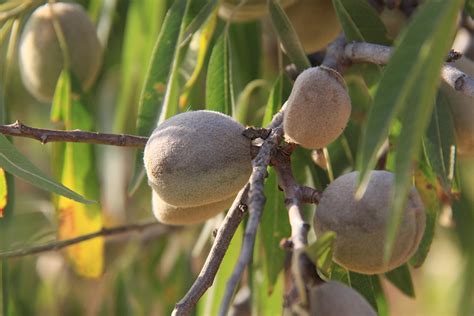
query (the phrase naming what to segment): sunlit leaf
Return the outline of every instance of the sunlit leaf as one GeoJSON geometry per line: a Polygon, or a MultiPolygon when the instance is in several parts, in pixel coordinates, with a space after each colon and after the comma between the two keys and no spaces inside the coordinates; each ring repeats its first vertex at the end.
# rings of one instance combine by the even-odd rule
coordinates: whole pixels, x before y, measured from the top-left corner
{"type": "Polygon", "coordinates": [[[405,294],[410,297],[415,297],[415,292],[409,268],[407,264],[403,265],[386,273],[385,274],[386,278],[401,291],[405,294]]]}
{"type": "Polygon", "coordinates": [[[289,19],[278,1],[274,0],[269,0],[268,3],[269,7],[269,11],[273,26],[289,58],[295,65],[297,69],[301,72],[305,69],[311,67],[311,65],[307,57],[295,31],[289,19]]]}
{"type": "Polygon", "coordinates": [[[7,188],[7,184],[4,170],[0,168],[0,218],[3,217],[4,210],[7,204],[7,199],[8,193],[7,188]]]}
{"type": "Polygon", "coordinates": [[[437,86],[440,80],[440,68],[451,43],[458,11],[462,4],[462,0],[448,1],[433,0],[425,3],[419,9],[397,47],[389,63],[386,68],[374,99],[374,103],[370,112],[358,158],[358,168],[361,172],[361,185],[357,193],[360,197],[365,189],[370,171],[375,166],[377,153],[387,136],[392,122],[398,113],[403,112],[401,121],[403,126],[399,139],[395,160],[395,188],[393,194],[393,211],[388,226],[385,247],[385,258],[389,257],[401,217],[402,212],[410,186],[409,184],[412,165],[419,152],[421,139],[428,122],[435,99],[437,86]]]}
{"type": "MultiPolygon", "coordinates": [[[[208,18],[208,19],[202,27],[202,30],[196,33],[194,36],[198,36],[199,40],[198,39],[199,47],[196,49],[198,50],[196,60],[196,64],[191,75],[188,79],[182,91],[179,102],[181,108],[186,108],[188,105],[188,99],[190,91],[195,84],[204,66],[208,53],[211,42],[212,37],[216,28],[217,20],[217,13],[215,10],[208,18]]],[[[185,37],[186,35],[182,36],[185,37]]]]}

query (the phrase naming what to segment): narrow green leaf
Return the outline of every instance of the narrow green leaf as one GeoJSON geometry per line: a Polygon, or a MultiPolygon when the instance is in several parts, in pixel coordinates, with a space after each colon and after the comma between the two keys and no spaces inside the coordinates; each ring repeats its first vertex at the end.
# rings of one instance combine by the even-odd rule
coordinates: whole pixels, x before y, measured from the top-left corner
{"type": "Polygon", "coordinates": [[[420,7],[411,24],[404,34],[385,71],[374,99],[374,104],[370,112],[358,158],[358,168],[361,172],[360,177],[361,185],[356,195],[361,196],[365,189],[370,171],[375,166],[377,152],[383,143],[388,134],[389,128],[397,113],[404,111],[401,120],[402,126],[395,158],[395,187],[392,193],[393,197],[392,211],[388,225],[385,246],[385,259],[390,255],[410,186],[412,164],[418,154],[423,133],[428,122],[435,99],[437,86],[440,80],[439,72],[446,53],[449,49],[454,31],[457,14],[463,0],[449,1],[432,0],[420,7]]]}
{"type": "Polygon", "coordinates": [[[350,283],[351,287],[358,291],[369,303],[378,313],[378,309],[375,289],[372,283],[371,276],[367,275],[360,274],[355,272],[349,271],[349,275],[350,283]]]}
{"type": "Polygon", "coordinates": [[[192,21],[187,27],[184,32],[179,46],[184,46],[191,38],[208,20],[216,9],[219,0],[210,0],[206,5],[202,7],[202,8],[192,21]]]}
{"type": "Polygon", "coordinates": [[[466,3],[464,8],[471,18],[474,18],[474,0],[466,0],[466,3]]]}
{"type": "Polygon", "coordinates": [[[454,170],[454,157],[455,143],[454,126],[447,98],[439,92],[438,94],[435,106],[427,129],[426,134],[423,138],[423,146],[424,152],[430,166],[440,179],[445,191],[449,192],[453,178],[454,170]]]}
{"type": "Polygon", "coordinates": [[[385,274],[386,278],[402,292],[406,295],[410,297],[415,297],[415,293],[413,283],[408,265],[405,264],[397,268],[386,273],[385,274]]]}
{"type": "Polygon", "coordinates": [[[89,200],[51,179],[35,166],[25,157],[8,141],[4,135],[0,135],[0,167],[4,169],[8,172],[42,189],[61,195],[79,202],[88,204],[94,202],[89,200]]]}
{"type": "MultiPolygon", "coordinates": [[[[412,109],[407,105],[409,101],[416,101],[412,95],[418,94],[420,100],[428,104],[415,103],[430,113],[430,107],[434,99],[434,91],[439,81],[439,71],[445,55],[449,48],[453,33],[456,16],[463,0],[447,1],[433,0],[422,5],[402,38],[391,59],[387,66],[374,99],[374,103],[369,115],[358,156],[358,168],[361,172],[360,177],[362,184],[357,195],[361,196],[367,183],[370,170],[375,166],[377,153],[387,136],[392,122],[397,114],[405,107],[412,109]],[[429,71],[430,75],[425,75],[429,71]]],[[[410,118],[417,118],[411,109],[410,118]]],[[[423,126],[416,126],[423,132],[423,126]]],[[[403,201],[406,194],[402,194],[403,201]]],[[[409,158],[409,164],[413,161],[409,158]]],[[[412,138],[411,133],[408,138],[412,138]]]]}
{"type": "Polygon", "coordinates": [[[371,277],[371,281],[374,291],[375,298],[377,303],[377,310],[378,316],[388,316],[389,314],[389,308],[386,296],[382,287],[380,279],[378,275],[373,275],[369,277],[371,277]]]}
{"type": "Polygon", "coordinates": [[[389,44],[390,42],[386,35],[387,32],[384,23],[380,20],[379,16],[373,7],[367,1],[353,0],[333,0],[333,3],[336,13],[344,31],[345,36],[348,41],[359,41],[382,44],[389,44]]]}
{"type": "Polygon", "coordinates": [[[311,67],[311,65],[307,57],[295,31],[289,19],[278,1],[274,0],[268,0],[269,11],[273,26],[289,58],[295,65],[297,69],[301,72],[305,69],[311,67]]]}
{"type": "Polygon", "coordinates": [[[278,112],[282,105],[283,76],[281,73],[277,78],[273,86],[269,96],[265,110],[264,117],[261,126],[267,126],[271,121],[274,115],[278,112]]]}
{"type": "Polygon", "coordinates": [[[426,155],[425,153],[420,161],[419,168],[415,174],[415,185],[419,193],[425,207],[426,221],[424,234],[417,250],[410,260],[410,263],[416,268],[421,266],[424,262],[429,252],[434,235],[438,216],[443,207],[438,197],[438,190],[443,190],[440,188],[439,182],[436,175],[428,164],[426,155]]]}
{"type": "Polygon", "coordinates": [[[335,263],[332,266],[330,274],[330,279],[332,280],[336,280],[344,283],[350,286],[350,282],[349,273],[346,269],[339,265],[335,263]]]}
{"type": "Polygon", "coordinates": [[[258,226],[261,234],[261,240],[263,245],[265,270],[267,274],[268,282],[267,293],[272,293],[273,287],[277,280],[279,274],[283,269],[286,256],[286,252],[279,247],[279,244],[282,239],[289,236],[291,232],[289,223],[288,214],[284,203],[284,199],[282,194],[278,187],[278,181],[275,171],[271,169],[265,185],[265,195],[267,199],[261,221],[266,224],[258,226]]]}
{"type": "Polygon", "coordinates": [[[317,238],[316,242],[315,242],[308,246],[305,250],[309,257],[315,264],[324,274],[328,274],[331,267],[333,252],[333,247],[336,236],[336,232],[327,232],[317,238]]]}
{"type": "MultiPolygon", "coordinates": [[[[166,16],[155,46],[145,82],[140,98],[137,120],[137,134],[143,136],[149,136],[157,124],[160,113],[167,111],[162,107],[168,87],[168,82],[171,70],[177,57],[178,46],[182,22],[185,14],[186,6],[186,0],[178,0],[173,3],[166,16]]],[[[134,173],[129,188],[129,192],[134,192],[141,183],[145,174],[143,163],[143,150],[139,150],[136,155],[134,173]]]]}
{"type": "Polygon", "coordinates": [[[229,45],[227,32],[225,30],[220,36],[213,48],[209,63],[206,82],[206,109],[232,115],[233,111],[230,83],[229,56],[229,45]]]}

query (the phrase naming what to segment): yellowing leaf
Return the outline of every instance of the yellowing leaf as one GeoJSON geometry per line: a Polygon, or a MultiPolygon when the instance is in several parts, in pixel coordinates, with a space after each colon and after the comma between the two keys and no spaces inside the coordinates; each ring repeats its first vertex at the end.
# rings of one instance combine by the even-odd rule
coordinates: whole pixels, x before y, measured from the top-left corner
{"type": "Polygon", "coordinates": [[[7,204],[7,187],[5,175],[4,171],[1,167],[0,170],[0,218],[3,217],[3,212],[7,204]]]}
{"type": "MultiPolygon", "coordinates": [[[[60,196],[57,203],[58,206],[59,238],[63,240],[72,238],[97,231],[102,228],[102,216],[100,208],[97,204],[89,205],[82,204],[67,198],[60,196]]],[[[92,278],[98,277],[102,274],[103,268],[103,257],[104,241],[102,237],[98,237],[69,247],[66,250],[67,255],[71,262],[76,273],[82,276],[92,278]]],[[[78,192],[86,194],[84,186],[88,185],[88,181],[87,177],[82,178],[78,177],[80,175],[75,168],[74,159],[78,144],[66,144],[63,170],[62,183],[78,192]]]]}

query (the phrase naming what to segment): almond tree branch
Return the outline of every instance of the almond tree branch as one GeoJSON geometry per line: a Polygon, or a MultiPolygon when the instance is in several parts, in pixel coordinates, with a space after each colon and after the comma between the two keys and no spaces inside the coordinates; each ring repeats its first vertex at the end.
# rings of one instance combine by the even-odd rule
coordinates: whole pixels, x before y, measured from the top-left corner
{"type": "Polygon", "coordinates": [[[267,168],[283,134],[283,115],[285,108],[285,104],[277,115],[276,114],[267,128],[271,130],[270,134],[264,141],[257,156],[253,161],[253,171],[249,181],[250,186],[248,203],[249,209],[249,219],[246,228],[242,248],[239,257],[232,274],[228,281],[222,302],[219,311],[219,315],[223,316],[227,315],[235,291],[246,267],[249,263],[252,257],[257,230],[266,200],[264,193],[264,181],[267,176],[267,168]]]}
{"type": "Polygon", "coordinates": [[[322,282],[316,271],[316,267],[304,252],[304,250],[308,243],[308,233],[311,225],[304,219],[301,205],[305,202],[318,203],[322,193],[309,187],[303,187],[298,184],[295,179],[291,167],[291,154],[296,146],[292,144],[279,151],[272,161],[276,173],[278,177],[278,182],[285,195],[285,204],[288,210],[289,219],[291,228],[291,237],[284,242],[285,248],[293,251],[292,262],[292,273],[296,288],[303,303],[307,303],[306,294],[308,287],[316,284],[322,282]]]}
{"type": "Polygon", "coordinates": [[[102,229],[92,233],[83,235],[69,239],[56,241],[24,248],[11,250],[0,252],[0,259],[21,257],[51,251],[56,251],[67,247],[76,244],[92,239],[103,236],[108,236],[134,232],[140,232],[153,227],[158,227],[157,235],[164,235],[176,229],[172,227],[163,225],[156,221],[143,223],[131,224],[109,228],[102,228],[102,229]]]}
{"type": "MultiPolygon", "coordinates": [[[[368,43],[350,43],[345,46],[343,59],[345,58],[349,59],[353,62],[366,62],[375,64],[384,65],[388,63],[391,55],[394,50],[392,47],[368,43]]],[[[458,69],[446,63],[442,68],[441,75],[442,79],[454,89],[474,98],[474,79],[458,69]]]]}
{"type": "Polygon", "coordinates": [[[176,305],[171,315],[188,315],[201,297],[213,283],[216,274],[232,239],[236,231],[244,216],[243,206],[246,205],[248,196],[249,184],[247,184],[238,194],[219,229],[209,254],[203,267],[199,275],[192,286],[185,295],[176,305]]]}
{"type": "Polygon", "coordinates": [[[78,130],[66,131],[36,128],[30,127],[17,120],[15,123],[7,125],[0,125],[0,133],[6,135],[30,138],[35,139],[44,144],[48,142],[72,142],[96,144],[141,148],[145,147],[148,137],[120,134],[113,134],[94,132],[90,132],[78,130]]]}

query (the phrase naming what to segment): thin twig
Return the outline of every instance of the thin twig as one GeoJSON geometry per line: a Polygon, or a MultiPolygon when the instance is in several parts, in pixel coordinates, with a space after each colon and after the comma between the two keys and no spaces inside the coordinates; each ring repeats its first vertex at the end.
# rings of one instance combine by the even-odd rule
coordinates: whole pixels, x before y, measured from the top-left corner
{"type": "Polygon", "coordinates": [[[18,121],[8,125],[0,125],[0,133],[6,135],[30,138],[35,139],[44,144],[51,142],[70,142],[96,144],[141,148],[145,147],[148,137],[120,134],[113,134],[94,132],[90,132],[78,130],[66,131],[36,128],[30,127],[18,121]]]}
{"type": "Polygon", "coordinates": [[[156,221],[150,222],[135,224],[130,224],[109,228],[102,228],[101,230],[69,239],[56,241],[24,248],[11,250],[0,252],[0,259],[7,258],[23,257],[24,256],[32,255],[49,251],[56,251],[72,245],[102,236],[102,237],[132,232],[140,232],[149,228],[161,225],[159,235],[164,235],[177,228],[165,226],[156,221]]]}
{"type": "Polygon", "coordinates": [[[232,239],[236,231],[244,216],[242,208],[247,202],[249,184],[247,184],[239,193],[236,198],[219,229],[209,254],[203,267],[199,275],[192,286],[186,294],[176,305],[171,315],[188,315],[192,309],[201,297],[213,283],[216,274],[232,239]]]}
{"type": "MultiPolygon", "coordinates": [[[[392,47],[368,43],[350,43],[345,46],[345,58],[347,58],[354,62],[365,62],[382,65],[387,64],[394,50],[392,47]]],[[[446,64],[442,68],[441,75],[442,79],[449,85],[456,90],[474,98],[474,79],[458,69],[450,65],[446,64]]]]}
{"type": "Polygon", "coordinates": [[[234,293],[245,269],[252,257],[257,230],[266,200],[264,193],[264,181],[267,175],[267,168],[270,163],[273,154],[283,134],[283,128],[282,126],[284,106],[281,111],[276,115],[268,126],[271,130],[270,135],[265,140],[260,149],[259,153],[253,161],[253,171],[249,181],[250,185],[249,200],[249,219],[247,224],[242,247],[239,257],[232,274],[227,283],[226,289],[220,306],[219,315],[225,316],[229,310],[234,293]]]}

